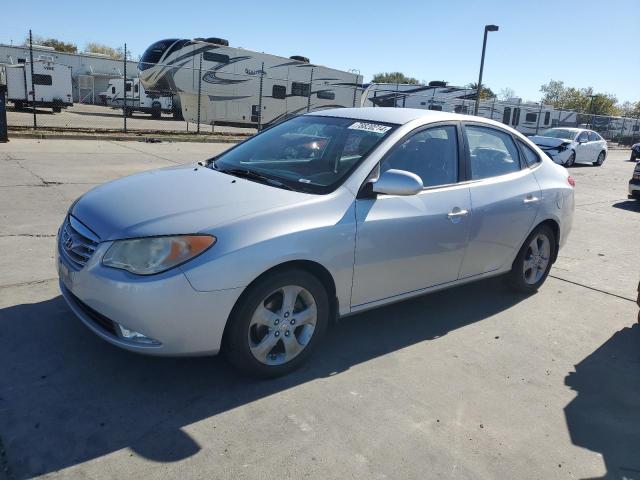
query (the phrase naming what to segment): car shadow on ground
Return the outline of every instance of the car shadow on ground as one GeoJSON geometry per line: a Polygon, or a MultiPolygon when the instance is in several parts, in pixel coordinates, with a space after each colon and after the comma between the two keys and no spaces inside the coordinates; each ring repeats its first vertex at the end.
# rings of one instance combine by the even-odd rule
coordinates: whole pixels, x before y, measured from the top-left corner
{"type": "MultiPolygon", "coordinates": [[[[420,342],[429,341],[508,309],[527,297],[508,292],[498,278],[455,288],[350,317],[333,326],[313,357],[303,368],[285,377],[267,381],[241,377],[221,358],[162,358],[137,355],[116,348],[94,336],[74,317],[60,296],[38,303],[17,305],[0,310],[0,364],[4,368],[0,379],[0,433],[6,449],[11,476],[21,479],[56,471],[127,448],[144,458],[158,462],[174,462],[193,456],[202,449],[183,427],[316,379],[338,375],[356,365],[420,342]]],[[[588,373],[603,356],[598,354],[595,360],[580,364],[571,386],[578,391],[579,402],[567,410],[570,427],[579,441],[606,450],[605,440],[595,440],[591,429],[591,416],[609,412],[607,405],[597,405],[588,400],[593,384],[588,373]]],[[[607,377],[607,369],[597,367],[596,373],[615,390],[602,400],[624,399],[625,385],[607,377]]],[[[631,376],[625,376],[627,387],[633,382],[631,376]]]]}
{"type": "Polygon", "coordinates": [[[565,384],[576,392],[577,396],[565,407],[565,415],[571,439],[575,445],[601,454],[607,472],[603,478],[634,480],[640,480],[640,323],[615,333],[608,341],[579,363],[565,379],[565,384]]]}
{"type": "Polygon", "coordinates": [[[640,200],[636,200],[632,199],[631,200],[621,201],[614,204],[613,205],[614,208],[616,208],[629,211],[640,212],[640,200]]]}

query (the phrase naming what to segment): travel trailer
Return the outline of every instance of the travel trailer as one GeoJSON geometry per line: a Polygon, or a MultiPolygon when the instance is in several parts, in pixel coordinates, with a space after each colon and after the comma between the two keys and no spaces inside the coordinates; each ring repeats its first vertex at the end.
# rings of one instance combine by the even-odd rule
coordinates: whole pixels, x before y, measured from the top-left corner
{"type": "Polygon", "coordinates": [[[29,106],[52,108],[53,112],[60,112],[62,108],[73,105],[71,67],[44,60],[38,60],[33,63],[33,82],[35,86],[35,102],[33,93],[31,65],[30,62],[4,66],[7,90],[7,100],[12,102],[17,110],[29,106]]]}
{"type": "MultiPolygon", "coordinates": [[[[412,108],[417,108],[466,114],[474,114],[476,91],[465,87],[447,86],[446,82],[434,81],[427,85],[374,83],[367,86],[362,95],[361,100],[361,106],[412,108]]],[[[555,109],[550,106],[532,102],[522,102],[520,98],[509,99],[504,101],[493,99],[481,100],[477,115],[499,121],[516,129],[526,135],[533,135],[543,129],[561,126],[576,126],[576,112],[555,109]]]]}
{"type": "Polygon", "coordinates": [[[192,40],[169,39],[154,43],[144,52],[139,64],[139,75],[141,83],[148,93],[176,95],[179,99],[184,119],[193,122],[200,118],[201,123],[246,126],[266,125],[301,112],[338,107],[352,107],[360,104],[362,78],[359,74],[337,70],[313,64],[305,57],[295,56],[288,58],[228,46],[228,41],[216,38],[198,39],[192,40]],[[198,91],[202,92],[198,103],[198,91]]]}
{"type": "Polygon", "coordinates": [[[161,118],[161,113],[172,113],[173,109],[172,100],[172,96],[163,96],[156,94],[148,94],[140,83],[139,78],[135,78],[127,80],[125,88],[124,78],[115,78],[110,80],[106,91],[99,94],[100,99],[104,105],[122,109],[125,105],[125,92],[127,113],[131,114],[134,112],[150,113],[153,118],[161,118]]]}

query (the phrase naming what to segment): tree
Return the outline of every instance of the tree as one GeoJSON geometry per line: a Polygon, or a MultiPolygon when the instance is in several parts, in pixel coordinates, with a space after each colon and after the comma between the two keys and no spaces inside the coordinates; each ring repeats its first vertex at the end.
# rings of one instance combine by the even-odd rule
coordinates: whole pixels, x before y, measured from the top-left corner
{"type": "Polygon", "coordinates": [[[626,101],[619,105],[618,107],[621,116],[629,117],[633,117],[640,118],[640,101],[636,102],[626,101]]]}
{"type": "Polygon", "coordinates": [[[554,108],[561,109],[574,110],[581,113],[600,115],[609,115],[614,116],[620,113],[617,107],[617,98],[612,94],[594,93],[593,87],[582,88],[566,87],[562,81],[550,80],[548,84],[543,84],[540,89],[543,94],[542,103],[553,106],[554,108]]]}
{"type": "MultiPolygon", "coordinates": [[[[77,46],[69,41],[69,43],[53,38],[46,38],[39,36],[35,35],[33,38],[33,44],[38,45],[52,47],[57,51],[71,53],[77,53],[77,46]]],[[[23,46],[29,46],[29,38],[27,37],[23,43],[23,46]]]]}
{"type": "MultiPolygon", "coordinates": [[[[87,52],[102,54],[107,55],[115,59],[123,60],[124,55],[124,51],[123,47],[114,48],[106,45],[94,42],[91,42],[86,45],[85,50],[87,52]]],[[[130,60],[132,57],[131,51],[127,51],[127,60],[130,60]]]]}
{"type": "Polygon", "coordinates": [[[501,100],[508,100],[512,98],[516,98],[516,93],[513,89],[509,87],[504,87],[506,88],[502,88],[498,94],[498,98],[501,100]]]}
{"type": "MultiPolygon", "coordinates": [[[[480,98],[481,100],[486,99],[488,99],[496,97],[495,93],[489,88],[484,85],[484,83],[481,87],[480,92],[480,98]]],[[[474,82],[467,85],[467,88],[477,91],[478,86],[478,82],[474,82]]]]}
{"type": "Polygon", "coordinates": [[[406,76],[400,72],[385,72],[381,73],[378,73],[373,76],[372,83],[389,83],[412,84],[420,84],[419,80],[415,78],[406,76]]]}

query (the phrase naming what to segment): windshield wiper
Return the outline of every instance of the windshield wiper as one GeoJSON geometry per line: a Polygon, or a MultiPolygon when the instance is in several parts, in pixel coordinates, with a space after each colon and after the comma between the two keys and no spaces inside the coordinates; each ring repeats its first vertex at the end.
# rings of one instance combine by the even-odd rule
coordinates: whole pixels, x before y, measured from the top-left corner
{"type": "Polygon", "coordinates": [[[235,168],[219,170],[223,173],[243,178],[251,179],[260,181],[260,182],[269,184],[276,187],[288,190],[295,190],[287,185],[275,179],[265,175],[259,173],[252,170],[235,168]]]}

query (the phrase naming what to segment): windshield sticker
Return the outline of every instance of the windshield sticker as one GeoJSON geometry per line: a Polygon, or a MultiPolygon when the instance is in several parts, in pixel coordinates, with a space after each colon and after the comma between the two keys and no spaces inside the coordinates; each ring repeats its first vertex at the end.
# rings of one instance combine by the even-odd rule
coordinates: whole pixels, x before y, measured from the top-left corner
{"type": "Polygon", "coordinates": [[[384,125],[372,123],[360,122],[355,122],[347,128],[349,129],[367,131],[375,133],[383,134],[390,130],[392,127],[384,125]]]}

